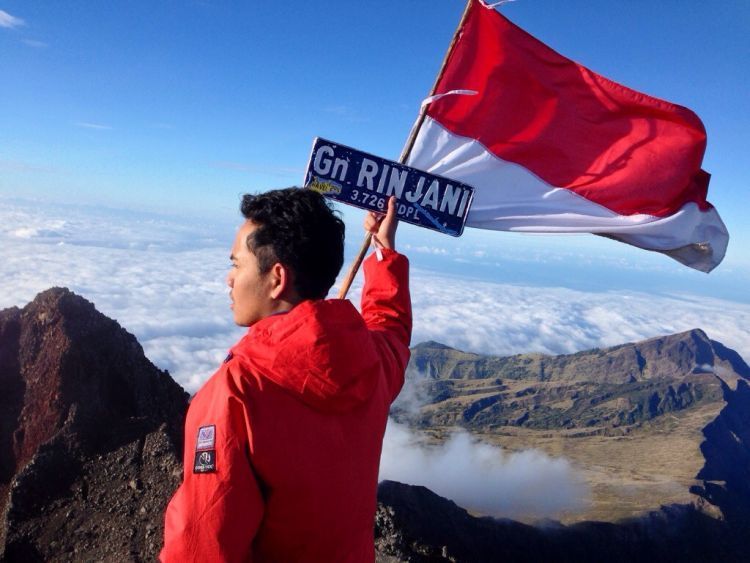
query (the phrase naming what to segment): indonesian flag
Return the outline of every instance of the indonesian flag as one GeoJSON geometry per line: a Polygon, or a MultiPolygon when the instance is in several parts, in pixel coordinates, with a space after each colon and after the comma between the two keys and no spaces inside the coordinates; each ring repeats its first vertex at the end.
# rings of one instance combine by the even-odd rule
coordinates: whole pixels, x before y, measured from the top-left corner
{"type": "Polygon", "coordinates": [[[688,109],[630,89],[609,80],[564,57],[511,23],[493,8],[472,0],[435,90],[436,95],[426,100],[427,110],[406,164],[472,185],[476,191],[466,225],[485,229],[534,232],[585,232],[601,234],[641,248],[662,252],[690,267],[709,273],[724,257],[729,235],[715,208],[705,200],[710,176],[700,168],[706,145],[706,132],[699,118],[688,109]]]}

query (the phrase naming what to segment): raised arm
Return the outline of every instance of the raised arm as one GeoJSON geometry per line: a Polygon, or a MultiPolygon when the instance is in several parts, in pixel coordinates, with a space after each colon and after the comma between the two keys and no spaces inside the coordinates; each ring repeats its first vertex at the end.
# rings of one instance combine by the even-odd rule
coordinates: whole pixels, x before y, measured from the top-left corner
{"type": "Polygon", "coordinates": [[[376,252],[364,262],[365,283],[363,288],[361,309],[363,317],[379,349],[389,377],[389,386],[394,400],[403,385],[403,377],[409,357],[409,349],[412,325],[412,316],[408,280],[408,259],[395,251],[395,236],[397,224],[395,199],[393,196],[389,201],[387,214],[379,216],[369,212],[365,220],[365,230],[372,233],[376,252]]]}

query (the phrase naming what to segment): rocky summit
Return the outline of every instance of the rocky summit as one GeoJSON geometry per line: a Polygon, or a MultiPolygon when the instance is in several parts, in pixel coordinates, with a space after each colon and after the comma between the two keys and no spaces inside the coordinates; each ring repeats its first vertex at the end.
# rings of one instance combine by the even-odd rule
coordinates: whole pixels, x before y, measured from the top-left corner
{"type": "Polygon", "coordinates": [[[0,312],[0,446],[0,516],[1,520],[0,553],[6,561],[108,561],[153,560],[161,546],[164,507],[180,479],[181,428],[188,396],[170,377],[147,360],[138,341],[115,322],[98,312],[91,303],[67,290],[58,288],[45,291],[23,309],[13,308],[0,312]]]}
{"type": "MultiPolygon", "coordinates": [[[[584,511],[541,522],[482,516],[420,487],[385,481],[379,486],[375,533],[378,562],[409,561],[747,561],[750,540],[750,370],[740,356],[696,330],[646,341],[563,356],[523,355],[499,357],[467,353],[433,342],[414,347],[406,387],[392,413],[397,419],[429,434],[438,443],[459,426],[481,439],[512,451],[533,448],[570,459],[592,489],[592,504],[584,511]]],[[[162,545],[164,508],[180,480],[182,427],[189,396],[170,377],[148,361],[135,338],[85,300],[65,289],[50,289],[25,307],[0,310],[0,561],[153,561],[162,545]]]]}

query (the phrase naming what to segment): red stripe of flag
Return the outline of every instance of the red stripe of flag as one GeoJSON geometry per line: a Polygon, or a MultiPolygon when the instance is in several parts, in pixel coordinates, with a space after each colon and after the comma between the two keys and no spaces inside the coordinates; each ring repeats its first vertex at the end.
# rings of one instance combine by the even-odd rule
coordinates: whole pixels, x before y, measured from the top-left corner
{"type": "Polygon", "coordinates": [[[478,140],[497,157],[523,166],[551,185],[570,190],[621,215],[645,214],[662,217],[673,214],[688,202],[695,202],[702,211],[712,207],[706,200],[709,175],[700,168],[706,145],[706,133],[700,119],[688,109],[635,91],[607,79],[562,56],[513,24],[499,13],[473,0],[461,33],[435,91],[439,93],[457,89],[477,90],[477,96],[447,96],[431,103],[426,113],[453,133],[478,140]]]}

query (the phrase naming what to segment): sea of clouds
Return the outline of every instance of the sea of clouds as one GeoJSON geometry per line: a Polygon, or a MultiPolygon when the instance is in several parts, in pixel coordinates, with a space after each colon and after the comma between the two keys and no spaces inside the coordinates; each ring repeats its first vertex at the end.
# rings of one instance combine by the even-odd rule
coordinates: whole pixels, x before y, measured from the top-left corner
{"type": "MultiPolygon", "coordinates": [[[[126,211],[52,205],[0,199],[0,308],[25,305],[39,292],[53,286],[65,286],[93,302],[99,310],[137,336],[149,358],[193,393],[221,363],[229,347],[245,332],[232,323],[226,279],[229,249],[239,216],[220,222],[126,211]]],[[[450,251],[411,240],[408,229],[400,235],[402,246],[412,255],[413,343],[434,340],[463,350],[503,355],[534,351],[555,354],[612,345],[697,328],[739,352],[746,359],[750,358],[750,303],[681,290],[673,292],[626,289],[587,289],[586,283],[571,276],[576,267],[574,253],[565,260],[566,276],[549,282],[549,270],[555,271],[555,252],[523,252],[492,256],[488,267],[488,250],[480,244],[450,251]],[[472,260],[485,263],[482,276],[472,269],[472,260]],[[498,280],[492,282],[487,269],[496,268],[498,280]],[[534,267],[544,269],[545,274],[534,277],[534,267]],[[519,272],[529,277],[525,284],[519,272]]],[[[568,462],[536,451],[508,453],[459,433],[440,446],[431,445],[405,427],[390,422],[386,437],[380,477],[425,485],[465,506],[496,515],[531,514],[542,517],[578,508],[587,493],[568,462]]],[[[348,255],[359,245],[358,226],[349,225],[348,255]]],[[[358,303],[362,281],[357,279],[349,296],[358,303]]]]}
{"type": "Polygon", "coordinates": [[[538,450],[531,449],[515,452],[509,452],[478,440],[465,431],[457,430],[441,445],[430,444],[423,436],[404,425],[389,420],[384,440],[379,478],[425,486],[440,495],[449,498],[470,511],[493,516],[531,520],[547,518],[566,512],[573,512],[586,506],[589,496],[589,489],[568,459],[551,457],[538,450]]]}

